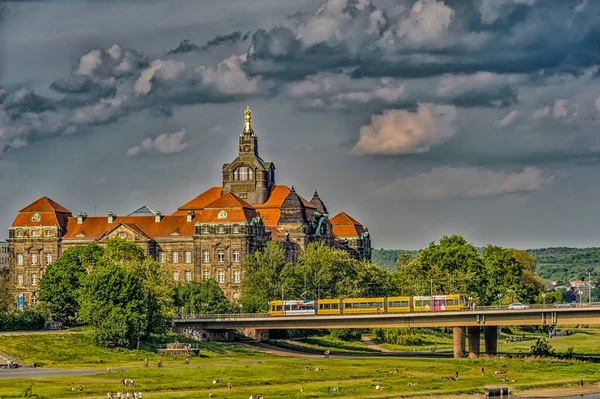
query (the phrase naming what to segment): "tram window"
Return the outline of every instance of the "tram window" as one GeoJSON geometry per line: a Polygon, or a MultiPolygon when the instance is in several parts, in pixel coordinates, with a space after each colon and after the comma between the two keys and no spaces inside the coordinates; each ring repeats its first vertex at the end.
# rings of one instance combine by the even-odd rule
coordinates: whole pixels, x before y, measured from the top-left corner
{"type": "Polygon", "coordinates": [[[389,307],[407,307],[409,306],[409,302],[407,301],[393,301],[395,302],[390,302],[388,303],[389,307]]]}
{"type": "Polygon", "coordinates": [[[429,306],[430,302],[429,300],[424,300],[423,302],[423,306],[429,306]]]}
{"type": "Polygon", "coordinates": [[[451,300],[447,300],[447,305],[449,306],[454,305],[458,305],[458,301],[457,299],[453,299],[451,300]]]}

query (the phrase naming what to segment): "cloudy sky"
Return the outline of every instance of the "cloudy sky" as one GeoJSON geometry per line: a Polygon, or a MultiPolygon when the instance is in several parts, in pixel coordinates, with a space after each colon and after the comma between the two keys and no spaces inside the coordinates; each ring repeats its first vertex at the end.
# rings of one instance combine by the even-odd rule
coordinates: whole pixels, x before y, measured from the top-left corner
{"type": "Polygon", "coordinates": [[[61,0],[53,1],[4,1],[0,13],[0,223],[3,237],[19,209],[45,194],[76,213],[125,214],[145,204],[166,214],[211,186],[220,185],[221,165],[235,157],[245,106],[250,105],[263,159],[275,162],[279,184],[293,185],[308,199],[316,188],[332,214],[344,210],[368,226],[376,248],[420,248],[446,234],[460,233],[477,245],[494,244],[523,248],[553,246],[598,246],[600,217],[600,2],[593,0],[442,0],[201,0],[61,0]]]}

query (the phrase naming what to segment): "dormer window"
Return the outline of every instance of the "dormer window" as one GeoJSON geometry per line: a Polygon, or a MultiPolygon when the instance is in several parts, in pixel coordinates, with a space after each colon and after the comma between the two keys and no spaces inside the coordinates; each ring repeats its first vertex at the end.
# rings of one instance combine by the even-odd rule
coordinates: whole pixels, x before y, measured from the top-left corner
{"type": "Polygon", "coordinates": [[[41,219],[40,215],[37,213],[33,215],[31,219],[34,222],[39,222],[41,219]]]}
{"type": "Polygon", "coordinates": [[[226,219],[227,217],[227,212],[223,210],[221,210],[218,214],[218,218],[221,219],[226,219]]]}
{"type": "Polygon", "coordinates": [[[235,180],[244,181],[253,180],[253,171],[250,167],[246,166],[240,166],[234,171],[233,175],[233,179],[235,180]]]}

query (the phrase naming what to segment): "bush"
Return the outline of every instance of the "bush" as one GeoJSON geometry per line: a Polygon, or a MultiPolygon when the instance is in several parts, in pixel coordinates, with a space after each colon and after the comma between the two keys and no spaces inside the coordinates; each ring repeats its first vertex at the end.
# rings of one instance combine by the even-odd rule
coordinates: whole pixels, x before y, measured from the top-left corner
{"type": "Polygon", "coordinates": [[[422,345],[424,342],[423,338],[418,334],[416,330],[412,329],[373,329],[372,331],[376,338],[386,343],[408,346],[415,346],[422,345]]]}
{"type": "Polygon", "coordinates": [[[44,327],[45,319],[41,314],[33,310],[26,310],[24,311],[0,312],[0,331],[21,331],[40,330],[44,327]]]}
{"type": "Polygon", "coordinates": [[[331,338],[344,341],[355,341],[360,340],[361,336],[361,331],[356,329],[331,329],[330,334],[331,338]]]}
{"type": "Polygon", "coordinates": [[[554,349],[552,347],[546,339],[542,338],[543,339],[537,339],[535,344],[531,346],[530,354],[533,356],[547,357],[551,357],[555,355],[554,349]]]}

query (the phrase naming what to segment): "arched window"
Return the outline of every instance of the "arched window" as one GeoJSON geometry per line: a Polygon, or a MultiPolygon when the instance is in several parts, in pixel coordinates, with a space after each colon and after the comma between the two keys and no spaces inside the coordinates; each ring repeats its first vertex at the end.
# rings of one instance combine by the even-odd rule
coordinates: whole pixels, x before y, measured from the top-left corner
{"type": "Polygon", "coordinates": [[[238,179],[239,181],[239,176],[238,169],[236,169],[233,174],[233,180],[237,181],[238,179]]]}
{"type": "Polygon", "coordinates": [[[244,181],[248,180],[248,167],[244,166],[238,168],[239,174],[239,180],[244,181]]]}
{"type": "Polygon", "coordinates": [[[31,237],[37,237],[37,235],[38,235],[36,230],[32,230],[31,233],[31,237]]]}
{"type": "Polygon", "coordinates": [[[16,237],[23,237],[23,235],[24,235],[22,230],[18,230],[16,235],[18,236],[16,237]]]}
{"type": "Polygon", "coordinates": [[[234,171],[233,178],[235,180],[244,181],[253,180],[254,177],[252,168],[247,166],[240,166],[234,171]]]}

